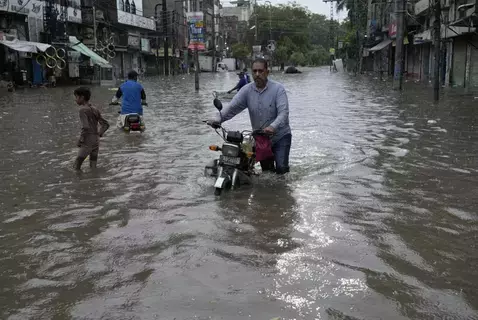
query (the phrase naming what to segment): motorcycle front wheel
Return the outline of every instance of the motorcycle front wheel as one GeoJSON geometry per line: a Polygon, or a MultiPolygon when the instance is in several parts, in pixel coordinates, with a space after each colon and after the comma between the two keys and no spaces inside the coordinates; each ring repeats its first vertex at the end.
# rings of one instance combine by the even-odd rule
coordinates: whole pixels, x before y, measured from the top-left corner
{"type": "Polygon", "coordinates": [[[220,188],[215,188],[214,195],[216,196],[220,196],[222,192],[222,189],[220,188]]]}

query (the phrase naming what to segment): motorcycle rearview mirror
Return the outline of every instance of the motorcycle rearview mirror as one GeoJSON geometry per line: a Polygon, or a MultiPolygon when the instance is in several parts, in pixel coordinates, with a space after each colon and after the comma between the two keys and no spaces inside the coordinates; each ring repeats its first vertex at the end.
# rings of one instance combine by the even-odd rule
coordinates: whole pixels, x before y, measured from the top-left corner
{"type": "Polygon", "coordinates": [[[221,111],[223,107],[222,103],[219,99],[215,98],[213,102],[215,107],[217,107],[215,108],[219,110],[217,111],[221,111]]]}

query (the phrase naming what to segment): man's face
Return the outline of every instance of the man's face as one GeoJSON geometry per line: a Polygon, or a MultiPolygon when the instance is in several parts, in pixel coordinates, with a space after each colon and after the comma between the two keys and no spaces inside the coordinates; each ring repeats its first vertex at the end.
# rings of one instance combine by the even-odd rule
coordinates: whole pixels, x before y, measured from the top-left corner
{"type": "Polygon", "coordinates": [[[260,62],[255,62],[252,67],[253,78],[258,88],[264,88],[266,84],[269,71],[266,69],[264,64],[260,62]]]}

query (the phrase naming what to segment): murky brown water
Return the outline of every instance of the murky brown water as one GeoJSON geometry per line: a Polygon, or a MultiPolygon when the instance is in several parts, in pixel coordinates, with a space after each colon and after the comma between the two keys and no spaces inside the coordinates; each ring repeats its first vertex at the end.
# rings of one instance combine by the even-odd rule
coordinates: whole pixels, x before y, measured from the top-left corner
{"type": "MultiPolygon", "coordinates": [[[[100,147],[99,170],[76,175],[69,167],[75,156],[79,126],[71,88],[29,90],[0,96],[1,167],[0,262],[0,319],[272,319],[478,319],[478,221],[477,102],[469,95],[460,98],[451,91],[438,107],[430,103],[431,93],[411,84],[401,99],[382,83],[329,73],[329,69],[307,69],[302,75],[274,75],[288,88],[293,142],[291,157],[292,172],[283,180],[264,175],[258,178],[254,186],[215,199],[211,180],[203,177],[204,164],[217,155],[208,150],[208,144],[220,142],[217,135],[200,121],[212,115],[211,91],[232,89],[236,74],[201,75],[202,93],[194,93],[193,75],[167,83],[159,79],[145,81],[150,106],[145,111],[147,131],[142,135],[125,135],[111,127],[100,147]]],[[[95,87],[93,100],[114,125],[117,109],[106,105],[114,91],[95,87]]],[[[246,112],[226,125],[230,128],[245,129],[250,126],[246,112]]]]}

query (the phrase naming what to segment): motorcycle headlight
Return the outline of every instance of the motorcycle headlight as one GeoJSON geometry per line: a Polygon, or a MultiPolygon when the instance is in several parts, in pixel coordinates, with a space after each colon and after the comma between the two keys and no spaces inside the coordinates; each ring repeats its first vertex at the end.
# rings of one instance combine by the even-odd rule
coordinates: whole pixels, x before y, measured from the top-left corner
{"type": "Polygon", "coordinates": [[[224,143],[222,147],[222,153],[224,156],[237,157],[239,154],[239,147],[236,145],[232,144],[224,143]]]}

